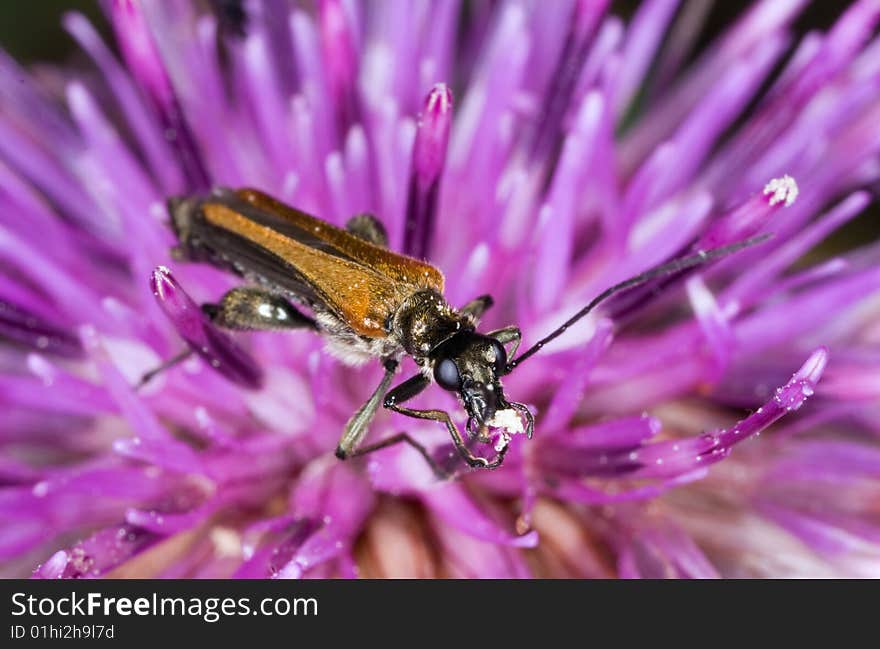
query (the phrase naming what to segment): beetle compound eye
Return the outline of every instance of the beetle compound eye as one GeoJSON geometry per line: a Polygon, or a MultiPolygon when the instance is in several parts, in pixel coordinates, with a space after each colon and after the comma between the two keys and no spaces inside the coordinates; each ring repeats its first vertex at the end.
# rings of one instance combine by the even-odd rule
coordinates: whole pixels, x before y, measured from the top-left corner
{"type": "Polygon", "coordinates": [[[499,342],[493,340],[492,344],[494,349],[495,355],[494,368],[496,377],[503,375],[506,369],[507,363],[507,355],[504,346],[499,342]]]}
{"type": "Polygon", "coordinates": [[[437,361],[434,367],[434,377],[436,382],[443,388],[450,391],[459,389],[460,377],[458,369],[455,362],[448,358],[437,361]]]}

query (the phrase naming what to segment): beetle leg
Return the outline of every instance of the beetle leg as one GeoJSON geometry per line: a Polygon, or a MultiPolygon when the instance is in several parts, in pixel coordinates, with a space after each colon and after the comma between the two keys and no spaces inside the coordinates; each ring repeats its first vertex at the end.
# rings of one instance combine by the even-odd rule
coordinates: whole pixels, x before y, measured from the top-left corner
{"type": "Polygon", "coordinates": [[[513,358],[521,342],[522,335],[520,329],[516,326],[508,326],[497,330],[489,332],[485,335],[492,337],[505,346],[509,343],[513,343],[512,348],[507,352],[508,358],[513,358]]]}
{"type": "Polygon", "coordinates": [[[346,229],[352,234],[360,238],[383,248],[387,248],[388,244],[388,237],[387,232],[383,224],[374,215],[366,213],[361,213],[350,218],[346,225],[346,229]]]}
{"type": "MultiPolygon", "coordinates": [[[[272,330],[306,328],[316,329],[317,325],[313,319],[303,314],[295,308],[284,298],[271,292],[255,287],[237,287],[227,292],[218,304],[203,304],[201,308],[214,324],[222,328],[233,330],[272,330]]],[[[194,352],[190,349],[186,349],[143,375],[135,387],[138,390],[160,373],[180,363],[194,352]]]]}
{"type": "Polygon", "coordinates": [[[135,390],[139,390],[156,376],[161,373],[175,366],[189,358],[195,351],[188,347],[153,369],[143,374],[138,382],[134,387],[135,390]]]}
{"type": "Polygon", "coordinates": [[[476,324],[486,311],[493,306],[494,302],[493,298],[487,294],[486,295],[482,295],[472,300],[464,306],[461,310],[462,315],[471,318],[476,324]]]}
{"type": "Polygon", "coordinates": [[[471,452],[457,427],[451,419],[447,412],[440,410],[418,410],[405,407],[398,404],[413,397],[422,391],[430,382],[424,375],[418,374],[393,389],[385,396],[383,407],[413,418],[436,421],[445,424],[459,453],[469,466],[479,468],[494,469],[502,464],[507,449],[505,448],[491,461],[475,455],[471,452]]]}
{"type": "Polygon", "coordinates": [[[423,445],[416,441],[405,432],[401,432],[381,441],[368,445],[359,447],[348,453],[343,459],[361,456],[403,442],[408,444],[418,451],[429,465],[435,474],[441,479],[446,479],[452,476],[438,464],[423,445]]]}
{"type": "Polygon", "coordinates": [[[342,436],[335,452],[336,456],[343,460],[356,454],[356,448],[368,431],[368,426],[378,408],[383,396],[388,389],[398,366],[398,360],[389,359],[384,362],[385,372],[379,384],[370,397],[347,422],[342,436]]]}
{"type": "MultiPolygon", "coordinates": [[[[416,441],[406,433],[400,433],[378,442],[364,446],[357,446],[367,432],[367,426],[377,410],[380,398],[387,391],[398,364],[397,360],[389,360],[385,362],[386,372],[381,382],[368,401],[352,416],[347,425],[336,451],[336,456],[341,459],[346,459],[361,456],[402,442],[410,445],[420,453],[437,476],[442,479],[451,477],[449,473],[440,467],[424,446],[416,441]]],[[[415,392],[410,393],[410,398],[422,390],[425,386],[418,386],[415,392]]],[[[411,384],[414,388],[416,383],[412,379],[401,385],[411,384]]]]}
{"type": "Polygon", "coordinates": [[[227,292],[218,304],[203,304],[202,309],[217,326],[233,330],[272,330],[306,328],[317,329],[315,321],[292,306],[288,300],[274,293],[255,287],[237,287],[227,292]]]}

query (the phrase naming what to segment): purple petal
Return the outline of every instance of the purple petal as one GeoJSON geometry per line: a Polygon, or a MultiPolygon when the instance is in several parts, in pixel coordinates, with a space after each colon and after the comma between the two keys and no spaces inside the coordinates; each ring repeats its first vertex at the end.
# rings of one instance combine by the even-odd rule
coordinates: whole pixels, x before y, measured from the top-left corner
{"type": "Polygon", "coordinates": [[[102,530],[64,551],[57,552],[44,564],[34,571],[33,578],[43,579],[72,578],[98,578],[129,559],[153,546],[160,539],[156,535],[128,525],[119,525],[102,530]]]}
{"type": "Polygon", "coordinates": [[[426,99],[418,124],[412,155],[412,168],[408,195],[404,242],[404,251],[418,258],[426,258],[429,252],[438,202],[440,177],[444,168],[452,115],[453,100],[451,91],[444,83],[438,83],[432,89],[426,99]]]}
{"type": "Polygon", "coordinates": [[[0,298],[0,336],[4,337],[50,354],[66,357],[78,358],[82,356],[83,352],[78,338],[67,331],[44,321],[40,317],[0,298]]]}
{"type": "Polygon", "coordinates": [[[338,0],[322,0],[319,4],[319,23],[329,86],[339,113],[338,120],[342,132],[355,121],[356,104],[353,92],[357,71],[357,62],[354,39],[346,11],[338,0]]]}
{"type": "Polygon", "coordinates": [[[233,382],[248,388],[259,388],[262,381],[262,374],[256,363],[224,333],[214,327],[176,280],[168,269],[160,266],[151,275],[151,286],[157,301],[165,314],[174,325],[185,342],[214,369],[233,382]]]}
{"type": "Polygon", "coordinates": [[[110,6],[110,17],[121,49],[129,69],[152,102],[159,116],[166,140],[173,146],[182,166],[191,190],[207,190],[210,186],[210,181],[199,151],[184,117],[162,61],[157,50],[139,0],[113,0],[110,6]]]}
{"type": "Polygon", "coordinates": [[[422,497],[429,509],[446,523],[464,532],[484,541],[499,545],[507,545],[513,547],[534,547],[538,542],[538,536],[535,530],[519,536],[501,529],[498,523],[477,507],[459,484],[448,484],[425,493],[422,497]]]}

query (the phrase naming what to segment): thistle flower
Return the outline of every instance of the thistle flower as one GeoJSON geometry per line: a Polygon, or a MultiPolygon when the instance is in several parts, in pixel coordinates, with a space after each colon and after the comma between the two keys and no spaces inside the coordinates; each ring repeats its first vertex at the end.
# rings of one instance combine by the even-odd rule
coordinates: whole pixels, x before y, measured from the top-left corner
{"type": "MultiPolygon", "coordinates": [[[[161,3],[115,0],[106,5],[121,59],[77,13],[64,17],[65,27],[91,59],[90,67],[34,76],[5,56],[0,61],[0,547],[4,574],[61,577],[589,576],[593,577],[876,576],[880,571],[880,382],[880,245],[875,240],[828,260],[808,254],[867,207],[880,176],[880,2],[852,2],[830,29],[796,38],[792,25],[805,1],[758,0],[686,66],[699,35],[703,3],[648,0],[625,22],[602,2],[504,3],[373,3],[325,0],[312,12],[281,2],[247,2],[233,24],[182,0],[161,3]],[[310,332],[230,334],[215,329],[196,305],[219,298],[236,280],[211,268],[174,261],[165,199],[215,186],[255,186],[335,224],[366,211],[383,219],[393,248],[427,256],[447,274],[447,298],[456,305],[490,292],[496,300],[485,326],[521,325],[527,346],[552,330],[601,290],[664,260],[764,233],[775,235],[759,248],[618,297],[507,377],[505,390],[538,413],[534,439],[514,438],[503,468],[439,482],[413,448],[396,446],[344,464],[332,456],[340,431],[379,376],[380,367],[346,368],[323,351],[321,339],[310,332]],[[186,348],[198,352],[139,387],[141,376],[186,348]]],[[[405,430],[441,455],[450,442],[437,426],[379,413],[370,440],[405,430]]],[[[461,413],[449,395],[431,388],[418,403],[461,413]]]]}

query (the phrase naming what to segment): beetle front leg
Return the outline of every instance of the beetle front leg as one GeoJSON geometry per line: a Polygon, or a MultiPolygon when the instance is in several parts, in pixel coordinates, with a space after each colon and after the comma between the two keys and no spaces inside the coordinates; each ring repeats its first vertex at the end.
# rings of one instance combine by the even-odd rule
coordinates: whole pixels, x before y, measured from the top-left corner
{"type": "Polygon", "coordinates": [[[507,352],[508,358],[513,358],[521,342],[522,337],[521,330],[516,326],[508,326],[503,328],[489,332],[486,335],[495,339],[505,346],[509,343],[513,343],[512,348],[507,352]]]}
{"type": "Polygon", "coordinates": [[[460,311],[462,315],[469,317],[477,324],[487,310],[493,306],[494,301],[491,295],[485,294],[474,299],[462,307],[460,311]]]}
{"type": "Polygon", "coordinates": [[[382,397],[387,391],[398,364],[396,360],[390,359],[385,361],[384,365],[386,372],[377,388],[368,400],[350,419],[334,454],[341,460],[362,456],[401,443],[407,443],[420,453],[436,475],[441,479],[451,478],[451,474],[440,467],[424,446],[405,433],[399,433],[383,440],[366,446],[360,445],[368,430],[368,425],[374,416],[382,397]]]}
{"type": "Polygon", "coordinates": [[[499,452],[495,459],[491,461],[473,454],[467,446],[465,440],[447,412],[439,410],[420,410],[408,408],[398,404],[412,398],[425,389],[431,383],[428,379],[419,373],[391,390],[386,396],[383,404],[386,409],[414,418],[442,422],[447,428],[458,452],[469,466],[476,468],[494,469],[501,465],[507,450],[506,447],[499,452]]]}

